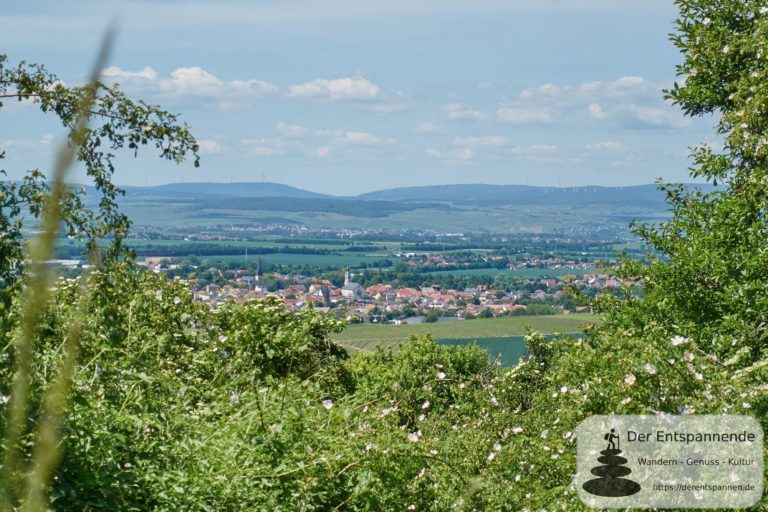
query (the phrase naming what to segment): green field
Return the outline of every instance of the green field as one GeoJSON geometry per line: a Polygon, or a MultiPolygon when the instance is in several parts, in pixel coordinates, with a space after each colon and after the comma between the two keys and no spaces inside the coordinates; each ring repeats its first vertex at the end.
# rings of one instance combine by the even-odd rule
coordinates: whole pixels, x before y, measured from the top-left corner
{"type": "Polygon", "coordinates": [[[536,268],[512,269],[480,268],[482,269],[465,269],[446,271],[440,271],[434,272],[434,274],[457,275],[467,275],[471,276],[484,275],[496,276],[500,275],[530,278],[542,278],[561,277],[565,275],[576,275],[580,277],[586,274],[592,274],[599,271],[595,269],[584,270],[580,269],[558,269],[536,268]]]}
{"type": "MultiPolygon", "coordinates": [[[[464,346],[476,344],[487,352],[490,358],[494,360],[498,359],[503,366],[513,366],[519,362],[520,358],[528,355],[528,351],[525,342],[524,336],[512,336],[510,337],[470,339],[437,339],[438,344],[457,346],[464,346]]],[[[579,333],[563,333],[572,336],[579,337],[579,333]]],[[[550,339],[555,336],[550,335],[546,337],[550,339]]]]}
{"type": "Polygon", "coordinates": [[[505,317],[498,318],[404,325],[353,324],[348,326],[342,332],[332,336],[333,340],[353,350],[369,351],[381,346],[395,347],[407,340],[409,336],[430,333],[435,339],[462,339],[501,338],[525,335],[527,327],[546,334],[580,332],[586,324],[601,322],[597,315],[581,314],[566,315],[505,317]]]}
{"type": "MultiPolygon", "coordinates": [[[[280,253],[269,254],[261,255],[262,261],[266,263],[300,266],[305,265],[314,266],[323,268],[327,267],[338,268],[352,266],[357,266],[363,263],[370,264],[385,259],[378,256],[370,256],[354,254],[323,255],[280,253]]],[[[214,255],[201,257],[202,260],[219,261],[245,261],[244,255],[214,255]]],[[[258,255],[249,254],[249,261],[253,261],[258,255]]]]}
{"type": "Polygon", "coordinates": [[[398,229],[407,226],[412,229],[423,229],[444,231],[512,233],[544,233],[555,232],[565,226],[609,226],[618,232],[624,232],[630,219],[654,215],[658,217],[659,212],[636,205],[601,205],[600,209],[592,205],[525,205],[479,206],[455,205],[447,211],[441,204],[436,207],[397,212],[379,217],[365,217],[318,211],[242,210],[227,209],[225,203],[218,207],[189,203],[160,202],[146,198],[123,201],[122,210],[139,226],[153,226],[166,228],[200,226],[210,227],[249,224],[268,224],[279,221],[304,225],[310,227],[335,228],[398,229]],[[615,215],[622,216],[614,220],[615,215]]]}

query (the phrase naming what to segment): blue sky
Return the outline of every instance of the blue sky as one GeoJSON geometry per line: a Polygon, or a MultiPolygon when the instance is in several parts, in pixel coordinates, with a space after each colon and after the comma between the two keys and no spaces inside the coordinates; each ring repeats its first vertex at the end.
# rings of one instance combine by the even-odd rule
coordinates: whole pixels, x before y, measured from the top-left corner
{"type": "MultiPolygon", "coordinates": [[[[716,142],[711,119],[686,119],[662,98],[662,89],[671,85],[680,56],[666,37],[673,28],[675,9],[670,1],[656,0],[355,0],[93,2],[32,0],[5,7],[0,15],[2,49],[13,63],[21,59],[44,63],[66,83],[78,83],[88,69],[103,28],[113,19],[119,20],[118,40],[104,78],[119,82],[129,94],[180,112],[202,144],[202,168],[164,163],[150,153],[120,160],[116,181],[127,186],[182,181],[275,181],[324,193],[351,194],[398,186],[462,183],[553,185],[624,185],[687,179],[688,149],[692,144],[716,142]]],[[[0,111],[0,143],[9,156],[2,166],[16,178],[27,168],[49,166],[51,149],[63,134],[55,122],[25,105],[8,105],[0,111]]]]}

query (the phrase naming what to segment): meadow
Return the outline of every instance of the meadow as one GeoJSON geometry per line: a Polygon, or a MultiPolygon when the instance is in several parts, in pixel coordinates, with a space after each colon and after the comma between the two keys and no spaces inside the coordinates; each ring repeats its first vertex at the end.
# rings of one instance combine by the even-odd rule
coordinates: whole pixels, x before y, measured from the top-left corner
{"type": "Polygon", "coordinates": [[[546,334],[580,332],[586,325],[601,323],[600,316],[587,314],[574,314],[570,315],[558,315],[494,318],[418,324],[410,325],[350,324],[342,332],[332,335],[332,339],[352,352],[371,351],[378,347],[396,347],[405,342],[410,336],[430,334],[436,339],[468,340],[522,336],[530,329],[546,334]]]}
{"type": "Polygon", "coordinates": [[[482,269],[464,269],[434,272],[434,274],[479,276],[480,275],[501,276],[510,276],[526,278],[544,278],[561,277],[567,275],[576,275],[581,278],[584,274],[592,274],[597,271],[594,269],[570,269],[566,268],[560,269],[536,268],[512,269],[480,268],[482,269]]]}
{"type": "MultiPolygon", "coordinates": [[[[302,266],[307,265],[312,267],[337,269],[342,267],[357,266],[364,264],[371,264],[382,260],[383,258],[379,256],[371,256],[355,254],[326,254],[322,255],[306,254],[279,253],[261,255],[261,258],[264,263],[283,265],[302,266]]],[[[237,255],[216,255],[203,257],[204,260],[219,261],[246,261],[244,254],[237,255]]],[[[248,260],[253,261],[259,256],[249,253],[248,260]]]]}

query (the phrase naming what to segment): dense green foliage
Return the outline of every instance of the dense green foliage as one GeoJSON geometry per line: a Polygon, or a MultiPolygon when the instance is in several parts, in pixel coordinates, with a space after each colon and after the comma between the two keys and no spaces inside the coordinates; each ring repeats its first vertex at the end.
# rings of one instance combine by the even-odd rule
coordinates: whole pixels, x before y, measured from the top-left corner
{"type": "MultiPolygon", "coordinates": [[[[98,207],[94,210],[85,208],[83,200],[84,190],[68,191],[62,199],[64,232],[72,237],[84,239],[92,250],[100,238],[110,238],[112,242],[104,255],[109,259],[115,259],[128,254],[122,244],[130,226],[130,221],[118,208],[118,198],[125,193],[111,182],[115,171],[114,162],[118,150],[127,149],[136,155],[141,146],[153,145],[164,159],[180,162],[189,154],[193,155],[195,166],[199,165],[197,154],[198,145],[186,126],[178,124],[178,116],[142,101],[135,102],[126,97],[117,84],[110,86],[97,82],[83,86],[67,87],[43,66],[22,61],[15,65],[10,65],[6,56],[0,53],[0,108],[5,100],[34,103],[43,112],[53,114],[69,132],[70,140],[79,115],[78,105],[92,87],[96,95],[86,114],[96,121],[80,134],[82,143],[78,145],[76,157],[90,178],[98,196],[98,207]]],[[[28,214],[35,218],[40,217],[48,186],[45,173],[31,169],[20,184],[6,181],[4,171],[0,171],[0,227],[4,234],[0,247],[0,282],[12,285],[18,280],[20,272],[12,263],[20,260],[18,250],[21,245],[22,218],[28,214]]],[[[0,158],[5,157],[5,151],[0,150],[0,158]]]]}
{"type": "MultiPolygon", "coordinates": [[[[185,284],[114,265],[104,269],[87,304],[81,354],[66,409],[65,454],[52,488],[53,507],[62,510],[537,510],[584,509],[571,482],[575,469],[575,428],[591,414],[751,414],[768,426],[768,363],[766,347],[768,261],[765,120],[768,5],[762,1],[679,0],[681,15],[675,40],[686,59],[680,70],[687,79],[668,93],[690,115],[717,112],[727,145],[720,155],[707,148],[697,151],[693,174],[722,184],[717,191],[704,194],[666,186],[674,216],[659,226],[637,226],[638,233],[661,255],[647,264],[626,260],[617,269],[624,277],[643,280],[646,292],[638,298],[629,290],[599,300],[607,322],[588,330],[586,340],[563,338],[547,343],[539,333],[527,336],[530,358],[509,369],[491,363],[477,347],[452,348],[435,344],[429,336],[414,337],[397,352],[386,350],[350,359],[327,338],[342,325],[310,310],[291,315],[272,301],[227,305],[216,312],[192,303],[185,284]]],[[[79,284],[61,281],[37,331],[33,398],[38,400],[60,358],[61,341],[75,313],[79,284]]],[[[0,390],[6,397],[13,367],[9,340],[15,316],[5,312],[0,390]]],[[[768,506],[765,497],[755,510],[768,506]]]]}

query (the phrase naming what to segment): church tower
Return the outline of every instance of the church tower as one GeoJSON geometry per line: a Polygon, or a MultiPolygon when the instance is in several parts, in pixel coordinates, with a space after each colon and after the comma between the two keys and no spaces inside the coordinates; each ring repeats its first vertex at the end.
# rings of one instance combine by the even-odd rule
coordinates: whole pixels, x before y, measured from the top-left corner
{"type": "Polygon", "coordinates": [[[259,283],[261,280],[262,275],[263,277],[263,269],[261,257],[259,255],[258,262],[255,278],[254,279],[255,283],[259,283]]]}

